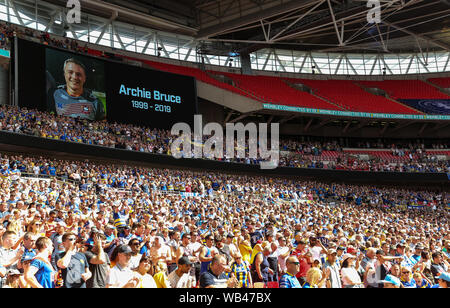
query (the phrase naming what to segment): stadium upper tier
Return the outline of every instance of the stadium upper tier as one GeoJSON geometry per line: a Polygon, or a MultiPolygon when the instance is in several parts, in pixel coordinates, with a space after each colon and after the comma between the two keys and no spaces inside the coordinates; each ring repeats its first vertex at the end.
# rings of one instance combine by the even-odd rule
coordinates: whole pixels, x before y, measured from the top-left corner
{"type": "Polygon", "coordinates": [[[445,94],[441,92],[436,88],[420,80],[386,80],[382,81],[361,81],[360,83],[365,86],[378,88],[384,90],[391,97],[395,99],[450,99],[450,96],[445,94]]]}
{"type": "MultiPolygon", "coordinates": [[[[283,105],[331,110],[399,114],[410,114],[414,115],[426,113],[402,103],[396,99],[431,99],[450,100],[450,96],[442,92],[438,89],[420,80],[396,80],[374,81],[332,80],[319,80],[246,75],[213,71],[204,71],[197,68],[127,57],[135,61],[139,61],[155,69],[168,72],[195,77],[198,80],[212,85],[250,98],[262,102],[283,105]],[[387,97],[370,93],[364,88],[377,88],[384,91],[387,97]],[[302,85],[310,89],[303,90],[302,85]],[[222,81],[227,79],[230,83],[222,81]]],[[[446,109],[432,113],[448,114],[446,109]]],[[[437,78],[433,81],[440,80],[444,81],[449,78],[437,78]]]]}
{"type": "MultiPolygon", "coordinates": [[[[135,55],[116,54],[115,56],[143,63],[144,66],[163,71],[194,77],[200,81],[231,92],[244,96],[262,103],[336,111],[413,115],[434,114],[439,114],[443,115],[450,114],[450,95],[443,92],[442,88],[450,87],[450,77],[432,78],[427,81],[417,80],[385,80],[381,81],[320,79],[290,78],[256,75],[247,75],[208,70],[204,70],[190,66],[170,64],[154,61],[135,55]],[[420,104],[407,100],[427,100],[426,104],[420,104]],[[375,92],[367,88],[378,88],[375,92]]],[[[100,47],[89,48],[85,47],[90,55],[100,57],[105,56],[100,47]]],[[[50,41],[45,43],[50,44],[56,39],[50,41]]]]}

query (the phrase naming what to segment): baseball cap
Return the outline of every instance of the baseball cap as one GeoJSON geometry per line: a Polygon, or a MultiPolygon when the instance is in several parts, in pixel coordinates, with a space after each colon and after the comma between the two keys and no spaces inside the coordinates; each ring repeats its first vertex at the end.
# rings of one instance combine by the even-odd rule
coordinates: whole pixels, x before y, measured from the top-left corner
{"type": "Polygon", "coordinates": [[[439,277],[438,278],[438,279],[442,279],[448,282],[450,282],[450,273],[446,272],[442,272],[444,273],[441,273],[439,277]]]}
{"type": "Polygon", "coordinates": [[[334,249],[329,249],[328,252],[329,255],[337,253],[338,252],[334,249]]]}
{"type": "Polygon", "coordinates": [[[178,264],[181,265],[191,265],[193,264],[189,259],[188,257],[184,256],[182,257],[178,260],[178,264]]]}
{"type": "Polygon", "coordinates": [[[9,276],[10,275],[21,275],[21,273],[16,269],[12,269],[8,270],[6,274],[9,276]]]}
{"type": "Polygon", "coordinates": [[[119,246],[118,247],[118,253],[129,254],[133,253],[132,252],[132,250],[130,246],[128,245],[121,245],[119,246]]]}
{"type": "Polygon", "coordinates": [[[420,244],[416,245],[415,249],[423,250],[424,248],[424,246],[423,245],[419,243],[420,244]]]}
{"type": "Polygon", "coordinates": [[[392,275],[387,275],[384,280],[380,280],[381,283],[390,283],[395,285],[396,286],[400,286],[401,284],[400,280],[396,277],[392,275]]]}
{"type": "Polygon", "coordinates": [[[350,254],[356,254],[357,252],[357,250],[353,247],[348,247],[347,249],[347,253],[350,254]]]}

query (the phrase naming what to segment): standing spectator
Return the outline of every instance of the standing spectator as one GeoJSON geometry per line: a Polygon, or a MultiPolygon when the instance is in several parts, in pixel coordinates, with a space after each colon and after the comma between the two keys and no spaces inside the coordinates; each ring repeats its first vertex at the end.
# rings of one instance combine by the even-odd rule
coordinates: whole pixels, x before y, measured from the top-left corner
{"type": "Polygon", "coordinates": [[[333,249],[329,249],[328,251],[328,255],[327,260],[324,264],[323,267],[325,275],[328,277],[326,285],[327,288],[342,288],[342,284],[340,274],[340,266],[337,260],[337,251],[333,249]]]}
{"type": "Polygon", "coordinates": [[[137,269],[136,268],[136,273],[139,279],[139,282],[136,288],[157,288],[156,282],[153,278],[150,273],[151,273],[152,262],[150,257],[143,255],[142,256],[137,269]]]}
{"type": "Polygon", "coordinates": [[[269,267],[272,271],[273,274],[269,275],[269,282],[274,282],[272,281],[278,282],[278,266],[278,250],[277,252],[278,246],[276,242],[275,244],[274,237],[275,237],[273,233],[268,231],[267,236],[267,240],[269,243],[271,250],[271,252],[267,258],[269,263],[269,267]]]}
{"type": "Polygon", "coordinates": [[[106,288],[136,288],[139,282],[139,278],[135,274],[129,267],[129,261],[131,258],[132,249],[127,245],[121,245],[116,247],[114,253],[113,251],[113,256],[115,256],[116,263],[114,267],[110,270],[107,276],[106,288]]]}
{"type": "Polygon", "coordinates": [[[142,256],[143,255],[139,253],[140,251],[140,243],[138,239],[136,238],[134,238],[130,240],[128,244],[130,246],[132,250],[131,258],[129,264],[130,269],[134,270],[135,269],[138,267],[142,256]]]}
{"type": "Polygon", "coordinates": [[[184,256],[179,259],[177,263],[178,265],[177,269],[173,271],[168,275],[168,279],[171,286],[171,288],[191,288],[195,286],[195,280],[190,274],[193,263],[189,259],[189,258],[184,256]]]}
{"type": "Polygon", "coordinates": [[[207,271],[211,262],[215,256],[216,255],[218,254],[217,248],[213,246],[214,240],[214,239],[213,235],[207,235],[206,238],[206,244],[202,249],[199,256],[199,259],[201,263],[201,267],[200,274],[201,274],[207,271]]]}
{"type": "Polygon", "coordinates": [[[65,251],[56,256],[55,260],[57,265],[61,270],[63,281],[63,288],[86,288],[86,281],[92,277],[92,274],[89,269],[89,264],[86,257],[84,253],[78,252],[75,243],[77,239],[75,233],[68,232],[63,235],[62,239],[62,243],[64,247],[65,251]]]}
{"type": "Polygon", "coordinates": [[[157,286],[157,288],[171,288],[170,281],[169,283],[168,276],[167,271],[168,271],[166,262],[161,261],[156,264],[155,269],[155,273],[153,277],[157,286]]]}
{"type": "Polygon", "coordinates": [[[64,252],[64,246],[62,242],[62,236],[64,235],[66,224],[62,221],[58,221],[56,225],[55,230],[50,236],[50,241],[51,239],[54,249],[54,250],[51,257],[51,261],[54,268],[57,268],[56,261],[56,256],[59,254],[64,252]]]}
{"type": "Polygon", "coordinates": [[[294,250],[293,250],[291,254],[297,257],[300,263],[300,270],[297,274],[296,276],[301,284],[303,285],[306,281],[306,274],[309,269],[312,265],[313,262],[312,255],[306,245],[306,241],[304,240],[300,240],[297,245],[296,249],[294,250]]]}
{"type": "Polygon", "coordinates": [[[106,254],[103,248],[106,243],[106,237],[103,232],[100,231],[93,235],[93,246],[88,250],[85,253],[86,258],[89,263],[89,269],[92,274],[92,277],[86,281],[87,288],[106,288],[106,281],[110,267],[110,260],[108,254],[106,254]]]}
{"type": "Polygon", "coordinates": [[[341,270],[341,274],[343,286],[345,288],[361,288],[362,285],[360,276],[354,266],[355,262],[355,257],[351,254],[347,253],[343,258],[341,270]]]}
{"type": "Polygon", "coordinates": [[[200,275],[200,288],[231,288],[238,287],[239,283],[236,278],[232,275],[228,280],[226,275],[224,274],[224,270],[227,265],[225,256],[219,255],[215,255],[211,261],[211,264],[208,270],[200,275]]]}
{"type": "Polygon", "coordinates": [[[376,266],[377,262],[376,255],[377,250],[373,247],[369,247],[366,252],[366,255],[362,260],[360,265],[362,269],[363,273],[363,282],[365,287],[368,288],[377,288],[378,284],[376,278],[376,266]]]}
{"type": "Polygon", "coordinates": [[[233,239],[235,238],[234,234],[231,232],[229,232],[226,236],[226,245],[228,245],[230,252],[231,257],[234,259],[238,254],[239,253],[238,249],[234,243],[233,244],[233,239]]]}
{"type": "Polygon", "coordinates": [[[448,272],[449,268],[448,264],[447,262],[443,260],[443,257],[441,252],[433,252],[432,255],[431,272],[436,282],[438,278],[442,273],[448,272]]]}
{"type": "Polygon", "coordinates": [[[231,271],[237,279],[239,283],[239,288],[249,288],[253,285],[252,280],[250,268],[250,264],[247,261],[243,260],[242,256],[239,252],[234,256],[234,261],[231,265],[231,271]]]}
{"type": "Polygon", "coordinates": [[[12,249],[16,244],[16,233],[13,231],[5,231],[2,236],[2,247],[0,247],[0,266],[4,267],[7,270],[13,269],[17,269],[17,264],[22,256],[24,250],[23,248],[19,249],[12,249]]]}
{"type": "Polygon", "coordinates": [[[301,288],[300,282],[299,281],[296,276],[296,275],[299,271],[300,267],[300,263],[296,256],[292,256],[287,258],[286,263],[286,273],[282,275],[280,279],[279,286],[281,288],[301,288]]]}
{"type": "Polygon", "coordinates": [[[50,239],[46,237],[41,237],[36,240],[35,247],[36,245],[37,254],[31,262],[28,270],[25,270],[25,279],[29,285],[33,288],[55,288],[55,282],[56,272],[53,268],[49,260],[53,250],[53,245],[50,239]]]}
{"type": "Polygon", "coordinates": [[[36,237],[32,233],[26,232],[23,238],[23,246],[24,250],[22,256],[17,265],[18,270],[19,269],[23,269],[22,262],[25,258],[29,257],[33,258],[36,254],[35,247],[36,237]]]}
{"type": "Polygon", "coordinates": [[[159,262],[163,262],[167,265],[171,260],[172,259],[171,254],[171,248],[164,243],[164,241],[161,236],[155,236],[153,245],[150,249],[150,255],[152,258],[152,263],[154,264],[158,264],[159,262]]]}
{"type": "Polygon", "coordinates": [[[292,247],[292,243],[290,241],[287,247],[286,244],[286,238],[282,236],[283,237],[279,237],[278,242],[279,244],[277,250],[279,271],[280,275],[284,274],[286,271],[286,261],[289,256],[291,252],[292,247]]]}
{"type": "Polygon", "coordinates": [[[269,280],[269,276],[273,274],[273,272],[270,268],[270,265],[268,261],[268,256],[269,256],[271,252],[271,248],[267,246],[263,249],[262,253],[261,251],[256,254],[255,257],[254,261],[251,268],[253,282],[262,282],[266,284],[269,280]]]}

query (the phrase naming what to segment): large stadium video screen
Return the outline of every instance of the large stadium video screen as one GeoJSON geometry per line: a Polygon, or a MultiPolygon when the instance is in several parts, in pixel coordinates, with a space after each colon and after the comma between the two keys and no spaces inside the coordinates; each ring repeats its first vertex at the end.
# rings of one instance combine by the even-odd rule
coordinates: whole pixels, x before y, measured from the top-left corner
{"type": "Polygon", "coordinates": [[[192,125],[193,115],[197,112],[196,89],[195,79],[191,77],[162,72],[74,53],[19,39],[16,59],[18,63],[18,98],[19,106],[51,112],[57,115],[96,121],[106,120],[114,122],[131,124],[150,127],[170,129],[174,123],[184,122],[192,125]]]}

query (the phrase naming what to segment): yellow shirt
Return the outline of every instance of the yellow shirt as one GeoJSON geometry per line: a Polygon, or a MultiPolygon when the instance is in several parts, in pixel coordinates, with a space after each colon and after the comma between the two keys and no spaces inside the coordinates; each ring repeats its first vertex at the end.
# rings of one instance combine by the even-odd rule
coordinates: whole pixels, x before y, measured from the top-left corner
{"type": "Polygon", "coordinates": [[[168,285],[167,277],[166,277],[164,272],[157,272],[153,277],[157,286],[157,288],[168,288],[169,283],[168,285]]]}
{"type": "Polygon", "coordinates": [[[242,260],[245,261],[246,261],[250,264],[252,249],[250,246],[247,246],[241,243],[239,246],[239,249],[242,256],[242,260]]]}

